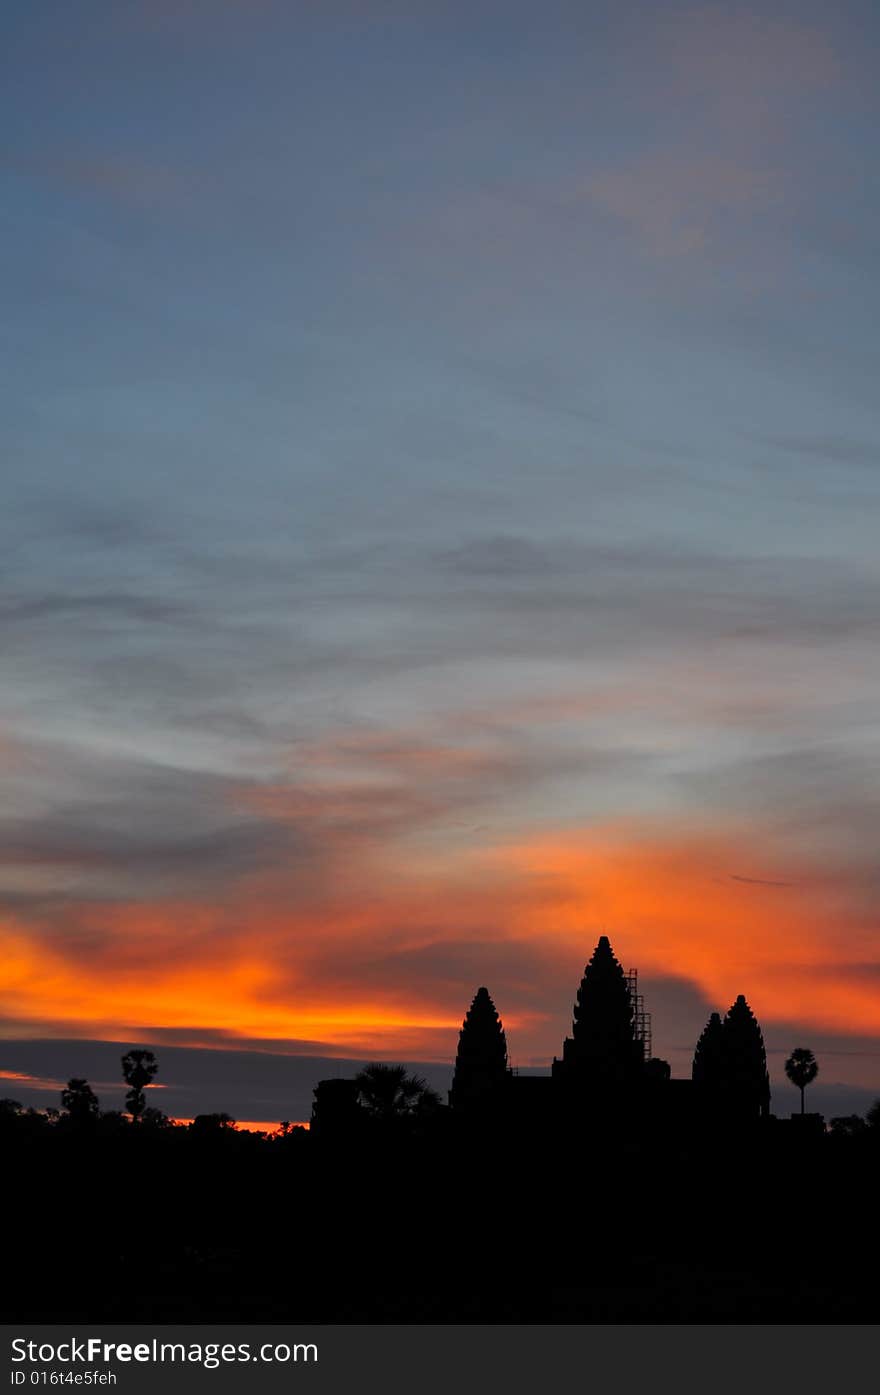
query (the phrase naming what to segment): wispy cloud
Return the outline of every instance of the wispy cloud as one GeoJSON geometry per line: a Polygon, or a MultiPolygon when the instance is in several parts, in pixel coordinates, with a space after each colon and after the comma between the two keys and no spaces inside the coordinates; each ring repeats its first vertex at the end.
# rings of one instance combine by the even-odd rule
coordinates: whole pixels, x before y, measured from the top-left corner
{"type": "Polygon", "coordinates": [[[596,207],[631,226],[646,249],[659,257],[674,257],[703,252],[719,234],[725,243],[733,239],[738,221],[760,214],[785,201],[784,174],[771,167],[749,166],[722,155],[696,152],[690,157],[675,150],[658,150],[643,157],[630,167],[596,172],[584,180],[582,192],[596,207]]]}
{"type": "Polygon", "coordinates": [[[206,187],[205,176],[197,172],[185,173],[170,167],[155,166],[143,161],[131,150],[119,155],[59,153],[0,161],[0,167],[26,178],[57,182],[76,192],[97,196],[134,209],[173,209],[190,205],[206,187]]]}
{"type": "Polygon", "coordinates": [[[778,135],[779,125],[799,115],[793,103],[811,99],[844,78],[844,62],[830,26],[815,26],[807,16],[794,18],[732,6],[696,5],[683,9],[659,13],[650,28],[664,72],[669,72],[673,98],[696,100],[704,112],[714,116],[722,130],[734,141],[762,134],[778,135]]]}
{"type": "Polygon", "coordinates": [[[793,455],[810,457],[838,464],[880,468],[880,444],[856,440],[849,437],[832,435],[793,435],[766,436],[767,443],[793,455]]]}

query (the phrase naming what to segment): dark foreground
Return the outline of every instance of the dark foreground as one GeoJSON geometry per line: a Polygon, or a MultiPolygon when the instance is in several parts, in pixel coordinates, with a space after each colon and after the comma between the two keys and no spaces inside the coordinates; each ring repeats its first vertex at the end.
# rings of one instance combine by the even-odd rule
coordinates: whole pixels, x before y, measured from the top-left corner
{"type": "Polygon", "coordinates": [[[30,1321],[601,1322],[874,1322],[880,1315],[876,1271],[880,1129],[851,1137],[799,1136],[787,1129],[758,1129],[747,1137],[623,1142],[606,1137],[542,1140],[524,1132],[503,1142],[446,1130],[323,1141],[300,1130],[273,1139],[221,1129],[199,1136],[191,1130],[129,1127],[114,1130],[7,1130],[2,1140],[6,1196],[3,1320],[30,1321]]]}

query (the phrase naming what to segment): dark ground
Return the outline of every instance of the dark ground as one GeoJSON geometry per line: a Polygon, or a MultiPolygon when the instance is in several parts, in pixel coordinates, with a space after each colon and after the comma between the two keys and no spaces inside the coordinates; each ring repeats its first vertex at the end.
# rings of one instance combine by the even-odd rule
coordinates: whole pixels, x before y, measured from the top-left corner
{"type": "Polygon", "coordinates": [[[580,1322],[874,1322],[880,1315],[877,1278],[879,1129],[854,1137],[801,1137],[766,1129],[735,1139],[718,1136],[685,1146],[672,1140],[543,1139],[524,1134],[501,1143],[454,1133],[448,1124],[422,1133],[369,1134],[331,1144],[301,1131],[274,1139],[220,1130],[200,1138],[188,1129],[113,1128],[6,1128],[2,1141],[6,1196],[3,1320],[49,1321],[580,1322]]]}

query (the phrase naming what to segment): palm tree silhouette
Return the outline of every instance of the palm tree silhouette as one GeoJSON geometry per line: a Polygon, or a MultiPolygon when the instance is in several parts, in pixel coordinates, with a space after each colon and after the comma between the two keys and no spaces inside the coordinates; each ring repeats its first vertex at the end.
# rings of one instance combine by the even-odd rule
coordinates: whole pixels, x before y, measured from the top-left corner
{"type": "Polygon", "coordinates": [[[428,1111],[440,1105],[440,1098],[421,1076],[408,1075],[405,1066],[376,1063],[366,1067],[356,1076],[359,1104],[375,1119],[385,1123],[428,1111]]]}
{"type": "Polygon", "coordinates": [[[146,1107],[145,1088],[150,1085],[158,1069],[158,1065],[154,1053],[147,1049],[134,1049],[128,1051],[122,1058],[122,1068],[124,1079],[129,1088],[125,1098],[126,1107],[131,1115],[133,1123],[138,1123],[146,1107]]]}
{"type": "Polygon", "coordinates": [[[812,1051],[806,1048],[795,1048],[785,1063],[785,1071],[788,1078],[800,1091],[801,1097],[801,1115],[804,1115],[804,1090],[816,1078],[819,1068],[815,1057],[812,1051]]]}

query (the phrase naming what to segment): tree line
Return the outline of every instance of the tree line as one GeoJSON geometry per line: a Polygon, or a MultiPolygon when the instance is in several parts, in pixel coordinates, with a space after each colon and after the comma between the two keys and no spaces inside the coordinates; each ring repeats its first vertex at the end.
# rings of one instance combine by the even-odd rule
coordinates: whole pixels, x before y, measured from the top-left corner
{"type": "MultiPolygon", "coordinates": [[[[159,1067],[154,1051],[138,1048],[127,1051],[121,1058],[122,1079],[126,1087],[125,1111],[101,1110],[99,1098],[86,1078],[71,1077],[60,1093],[60,1108],[26,1109],[18,1100],[0,1098],[0,1121],[26,1120],[32,1124],[56,1125],[88,1132],[98,1125],[128,1125],[151,1131],[185,1127],[196,1133],[228,1132],[236,1129],[237,1120],[227,1112],[198,1114],[188,1125],[180,1123],[160,1109],[148,1104],[146,1090],[155,1083],[159,1067]]],[[[364,1067],[353,1080],[356,1106],[365,1118],[380,1124],[430,1117],[443,1108],[442,1099],[421,1076],[409,1073],[405,1066],[374,1062],[364,1067]]],[[[287,1138],[293,1131],[306,1132],[301,1126],[282,1119],[273,1134],[287,1138]]]]}
{"type": "MultiPolygon", "coordinates": [[[[101,1111],[99,1099],[88,1080],[72,1076],[60,1093],[61,1108],[25,1109],[16,1099],[0,1098],[0,1120],[26,1119],[32,1123],[66,1126],[78,1130],[87,1130],[102,1122],[153,1130],[186,1127],[197,1134],[235,1131],[236,1119],[227,1112],[202,1113],[186,1124],[181,1124],[160,1109],[147,1104],[146,1090],[155,1083],[159,1067],[154,1051],[144,1048],[131,1048],[121,1058],[122,1079],[126,1087],[125,1111],[101,1111]]],[[[321,1087],[345,1089],[348,1107],[364,1119],[378,1125],[392,1126],[429,1119],[445,1108],[439,1094],[419,1075],[409,1073],[403,1065],[375,1063],[366,1066],[351,1080],[322,1081],[315,1095],[320,1098],[321,1087]]],[[[800,1091],[802,1116],[805,1112],[805,1092],[819,1074],[819,1065],[812,1050],[798,1046],[787,1059],[784,1067],[787,1078],[800,1091]]],[[[833,1135],[856,1134],[870,1128],[880,1130],[880,1098],[873,1103],[864,1117],[856,1114],[831,1118],[828,1128],[833,1135]]],[[[286,1139],[293,1131],[306,1132],[301,1126],[282,1119],[271,1135],[286,1139]]]]}

